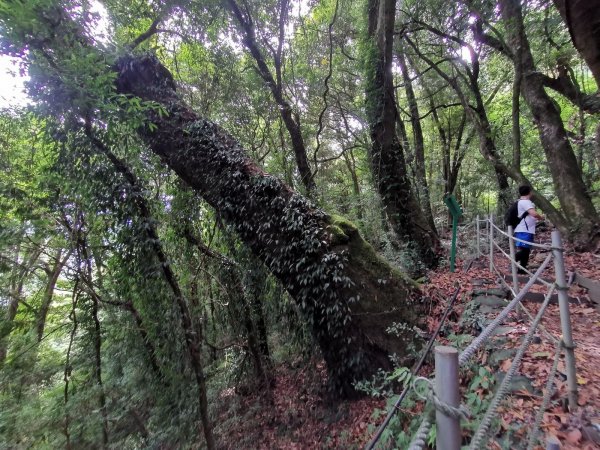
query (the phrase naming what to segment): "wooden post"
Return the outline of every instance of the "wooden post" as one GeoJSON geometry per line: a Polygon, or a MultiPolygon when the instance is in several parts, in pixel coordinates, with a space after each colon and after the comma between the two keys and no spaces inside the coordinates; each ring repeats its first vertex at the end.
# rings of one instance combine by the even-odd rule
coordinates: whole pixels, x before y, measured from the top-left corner
{"type": "MultiPolygon", "coordinates": [[[[458,408],[460,404],[458,350],[448,346],[437,346],[434,351],[435,355],[435,390],[436,394],[441,401],[451,406],[458,408]]],[[[436,439],[436,448],[439,450],[460,450],[461,446],[461,440],[460,419],[447,416],[442,411],[436,410],[436,426],[437,430],[436,439]]]]}
{"type": "Polygon", "coordinates": [[[516,255],[515,242],[513,239],[513,226],[508,226],[509,243],[511,263],[511,268],[513,287],[514,292],[516,297],[519,291],[519,286],[517,270],[516,261],[515,262],[516,255]]]}
{"type": "Polygon", "coordinates": [[[577,385],[574,346],[572,335],[568,297],[568,287],[566,281],[561,238],[560,234],[557,229],[552,232],[552,250],[554,258],[556,283],[558,293],[562,338],[565,348],[565,359],[567,375],[568,395],[569,406],[571,410],[577,409],[577,385]]]}
{"type": "Polygon", "coordinates": [[[489,268],[490,272],[494,272],[493,253],[494,247],[494,243],[493,238],[494,240],[493,225],[493,214],[490,214],[488,222],[489,232],[489,268]]]}
{"type": "Polygon", "coordinates": [[[479,257],[481,256],[480,247],[480,230],[479,215],[477,215],[476,220],[476,256],[479,257]]]}

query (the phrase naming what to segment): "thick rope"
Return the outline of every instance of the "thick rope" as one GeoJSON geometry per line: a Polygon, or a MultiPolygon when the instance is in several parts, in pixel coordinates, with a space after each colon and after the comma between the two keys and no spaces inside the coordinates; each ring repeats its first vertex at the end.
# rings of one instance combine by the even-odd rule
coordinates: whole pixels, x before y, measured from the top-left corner
{"type": "Polygon", "coordinates": [[[432,381],[424,377],[415,377],[413,381],[413,389],[418,397],[429,402],[434,405],[435,409],[441,412],[445,415],[452,418],[460,420],[468,420],[471,416],[470,412],[466,406],[461,404],[459,407],[455,407],[441,400],[436,394],[432,381]],[[424,395],[418,391],[416,387],[418,382],[423,382],[426,386],[427,391],[424,395]]]}
{"type": "MultiPolygon", "coordinates": [[[[512,260],[511,256],[504,251],[495,241],[494,243],[493,243],[495,246],[509,261],[513,261],[512,260]]],[[[539,282],[548,287],[552,287],[554,283],[550,282],[547,281],[540,277],[538,280],[539,282]]],[[[517,267],[518,268],[525,271],[530,276],[534,274],[519,264],[517,261],[514,261],[517,267]]],[[[501,277],[504,276],[497,270],[496,269],[497,274],[501,277]]]]}
{"type": "MultiPolygon", "coordinates": [[[[520,242],[525,243],[534,247],[540,248],[548,250],[552,250],[553,249],[551,245],[543,244],[539,244],[527,241],[522,240],[510,235],[498,227],[492,222],[491,221],[491,225],[500,233],[504,236],[516,242],[520,242]]],[[[485,221],[489,222],[489,219],[485,221]]]]}
{"type": "MultiPolygon", "coordinates": [[[[460,291],[460,287],[458,287],[453,294],[441,318],[435,331],[430,338],[428,343],[423,352],[420,359],[411,371],[411,375],[416,375],[420,370],[426,358],[434,344],[437,337],[448,316],[451,311],[460,291]]],[[[401,403],[407,394],[411,386],[408,382],[393,406],[388,412],[386,418],[379,428],[375,435],[365,448],[365,450],[372,450],[378,441],[394,415],[399,409],[401,403]]]]}
{"type": "Polygon", "coordinates": [[[426,445],[427,441],[427,437],[431,429],[434,416],[434,409],[430,409],[427,413],[415,435],[411,443],[408,448],[408,450],[422,450],[426,445]]]}
{"type": "Polygon", "coordinates": [[[428,379],[424,377],[416,377],[412,383],[413,390],[417,396],[424,400],[427,400],[429,404],[433,404],[434,408],[430,408],[415,434],[414,438],[409,446],[409,450],[421,450],[426,445],[427,437],[432,426],[435,410],[438,410],[447,416],[460,420],[468,420],[471,416],[469,411],[462,403],[459,407],[455,407],[439,399],[435,393],[433,383],[428,379]],[[427,393],[423,394],[416,388],[417,382],[422,382],[426,384],[427,393]]]}
{"type": "Polygon", "coordinates": [[[537,327],[541,320],[546,309],[549,304],[551,298],[552,290],[549,291],[539,311],[515,357],[510,368],[506,374],[481,422],[473,438],[469,447],[470,450],[478,450],[482,448],[482,442],[489,430],[493,419],[497,416],[497,409],[500,403],[509,391],[512,379],[521,363],[521,360],[532,341],[537,327]]]}
{"type": "Polygon", "coordinates": [[[533,276],[519,293],[504,309],[480,334],[459,356],[459,366],[462,366],[471,359],[471,358],[480,347],[491,335],[496,328],[505,320],[508,315],[519,303],[537,279],[546,268],[552,258],[552,254],[549,254],[533,276]]]}
{"type": "Polygon", "coordinates": [[[554,393],[554,383],[560,357],[562,353],[563,345],[562,340],[557,342],[555,357],[552,368],[549,374],[547,383],[545,389],[545,394],[539,409],[536,415],[536,417],[528,443],[527,450],[533,450],[533,449],[537,443],[541,424],[545,412],[554,393]]]}
{"type": "MultiPolygon", "coordinates": [[[[544,334],[548,340],[556,345],[560,343],[561,341],[555,337],[541,324],[538,327],[544,334]]],[[[534,317],[528,309],[522,304],[520,306],[522,311],[526,314],[530,321],[534,322],[534,317]]]]}

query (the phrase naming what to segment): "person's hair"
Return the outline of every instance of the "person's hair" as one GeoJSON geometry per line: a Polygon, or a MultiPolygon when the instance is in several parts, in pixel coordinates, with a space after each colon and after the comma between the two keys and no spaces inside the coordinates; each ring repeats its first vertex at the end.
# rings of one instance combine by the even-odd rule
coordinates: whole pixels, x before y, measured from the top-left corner
{"type": "Polygon", "coordinates": [[[528,185],[521,185],[518,190],[520,196],[525,196],[531,193],[532,191],[532,187],[528,185]]]}

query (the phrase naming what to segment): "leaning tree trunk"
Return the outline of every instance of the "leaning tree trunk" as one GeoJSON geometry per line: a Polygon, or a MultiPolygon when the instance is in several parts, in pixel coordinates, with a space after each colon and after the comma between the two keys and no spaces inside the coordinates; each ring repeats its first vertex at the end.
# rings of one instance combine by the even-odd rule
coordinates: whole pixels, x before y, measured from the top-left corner
{"type": "Polygon", "coordinates": [[[368,12],[368,39],[370,43],[366,47],[365,62],[367,82],[367,112],[369,119],[372,145],[369,154],[373,175],[389,221],[399,240],[412,242],[419,258],[427,267],[434,267],[438,264],[436,250],[439,246],[438,236],[431,229],[412,191],[402,147],[395,128],[397,116],[392,68],[393,56],[393,43],[395,16],[395,0],[370,0],[368,12]]]}
{"type": "Polygon", "coordinates": [[[594,247],[600,240],[600,218],[586,189],[582,174],[567,136],[558,108],[550,96],[546,93],[542,78],[535,76],[536,68],[526,34],[518,31],[524,26],[520,3],[514,0],[501,0],[500,4],[503,20],[508,24],[507,29],[508,42],[514,50],[520,48],[520,66],[524,75],[521,82],[521,92],[528,105],[538,129],[542,145],[558,198],[567,219],[571,224],[571,237],[582,247],[594,247]]]}
{"type": "Polygon", "coordinates": [[[341,393],[348,395],[353,392],[353,381],[373,373],[379,367],[390,367],[389,354],[406,355],[406,342],[415,337],[408,333],[400,339],[390,336],[385,330],[395,323],[406,323],[410,326],[417,324],[417,315],[409,297],[417,291],[415,283],[385,263],[362,238],[355,227],[346,220],[329,216],[277,179],[267,174],[248,158],[238,143],[219,126],[200,117],[184,104],[177,95],[172,76],[153,56],[123,57],[117,63],[117,86],[120,93],[138,96],[144,100],[157,102],[168,112],[167,116],[151,109],[147,114],[154,126],[141,128],[139,133],[153,151],[186,182],[199,193],[238,234],[241,239],[283,284],[299,305],[309,323],[326,361],[331,380],[341,393]]]}

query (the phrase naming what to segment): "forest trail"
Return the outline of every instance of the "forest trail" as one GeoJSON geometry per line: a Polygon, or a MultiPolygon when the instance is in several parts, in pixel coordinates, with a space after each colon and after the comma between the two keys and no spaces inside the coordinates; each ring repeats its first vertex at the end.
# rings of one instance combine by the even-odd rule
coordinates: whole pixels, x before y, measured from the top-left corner
{"type": "MultiPolygon", "coordinates": [[[[243,425],[227,435],[225,446],[233,449],[245,442],[244,448],[316,449],[361,448],[368,442],[393,401],[366,397],[354,402],[329,403],[325,395],[326,372],[322,361],[303,364],[280,366],[277,370],[277,383],[273,391],[274,405],[268,405],[260,395],[239,396],[232,389],[223,395],[228,401],[228,409],[221,414],[221,421],[230,415],[243,414],[243,425]]],[[[600,320],[599,305],[591,300],[586,289],[574,284],[569,289],[577,369],[580,408],[573,412],[567,412],[563,405],[567,395],[564,355],[559,363],[555,394],[542,422],[540,436],[544,439],[551,435],[558,438],[563,449],[600,449],[600,346],[596,337],[600,320]]],[[[467,272],[468,262],[459,260],[457,273],[451,274],[446,268],[429,273],[429,282],[424,285],[425,296],[431,299],[430,312],[426,320],[429,332],[435,329],[453,291],[461,285],[461,293],[439,340],[443,344],[453,344],[449,337],[456,342],[456,336],[476,336],[484,325],[492,319],[506,302],[507,291],[498,284],[497,275],[489,273],[485,259],[471,263],[467,272]]],[[[552,303],[547,310],[536,338],[525,354],[518,372],[512,383],[510,396],[501,404],[496,438],[490,440],[489,449],[515,448],[516,444],[526,442],[543,396],[544,387],[553,362],[556,347],[547,334],[557,338],[561,336],[558,304],[552,303]]],[[[473,368],[482,367],[489,378],[489,388],[478,386],[475,393],[485,405],[510,363],[528,329],[529,321],[512,312],[484,350],[480,351],[470,370],[461,372],[461,387],[463,399],[476,374],[473,368]]],[[[567,247],[565,258],[567,271],[582,273],[589,279],[600,280],[600,271],[594,254],[569,252],[567,247]]],[[[400,416],[418,419],[423,405],[419,401],[412,408],[400,407],[400,416]]],[[[535,316],[541,305],[533,295],[524,303],[529,313],[535,316]]],[[[433,366],[424,366],[420,375],[431,377],[433,366]]],[[[536,265],[545,254],[533,254],[532,266],[536,265]]],[[[540,293],[544,286],[533,286],[532,293],[540,293]]],[[[544,278],[553,279],[552,270],[548,270],[544,278]]],[[[403,429],[408,432],[409,424],[406,420],[403,429]]]]}

